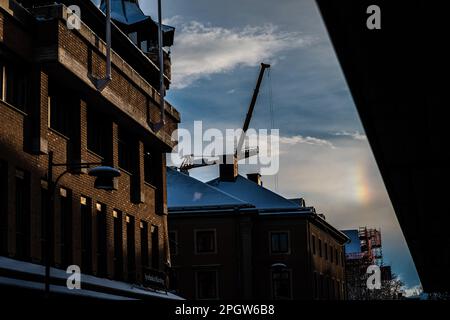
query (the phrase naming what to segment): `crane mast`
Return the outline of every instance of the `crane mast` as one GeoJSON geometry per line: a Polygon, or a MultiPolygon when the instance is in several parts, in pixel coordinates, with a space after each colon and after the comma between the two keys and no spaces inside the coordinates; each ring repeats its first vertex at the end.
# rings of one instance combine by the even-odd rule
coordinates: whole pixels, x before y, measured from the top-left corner
{"type": "Polygon", "coordinates": [[[270,64],[261,63],[261,67],[259,75],[257,82],[247,114],[245,119],[244,124],[242,129],[243,131],[240,137],[235,153],[235,157],[240,158],[241,156],[241,152],[243,144],[245,139],[245,135],[249,127],[252,116],[256,104],[260,89],[264,74],[266,69],[270,68],[270,64]]]}

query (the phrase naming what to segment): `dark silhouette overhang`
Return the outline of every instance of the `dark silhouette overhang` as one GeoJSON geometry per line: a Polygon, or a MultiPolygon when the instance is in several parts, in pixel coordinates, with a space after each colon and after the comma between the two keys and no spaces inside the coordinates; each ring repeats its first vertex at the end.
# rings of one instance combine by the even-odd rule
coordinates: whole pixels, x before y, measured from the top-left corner
{"type": "Polygon", "coordinates": [[[448,203],[448,184],[450,180],[450,158],[448,150],[448,80],[443,81],[448,77],[449,64],[448,33],[448,12],[444,1],[411,1],[349,0],[345,1],[327,0],[316,0],[344,73],[389,195],[419,274],[424,290],[428,292],[450,292],[450,223],[450,211],[448,203]],[[378,5],[381,10],[381,30],[369,30],[366,26],[366,21],[369,16],[366,12],[369,5],[378,5]]]}

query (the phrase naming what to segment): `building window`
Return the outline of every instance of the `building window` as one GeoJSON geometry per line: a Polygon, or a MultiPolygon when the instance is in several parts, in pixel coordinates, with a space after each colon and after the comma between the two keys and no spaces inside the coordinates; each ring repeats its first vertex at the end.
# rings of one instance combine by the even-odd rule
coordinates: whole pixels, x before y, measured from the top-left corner
{"type": "Polygon", "coordinates": [[[41,210],[40,214],[41,230],[41,243],[42,257],[42,261],[43,259],[44,261],[47,248],[47,244],[46,240],[47,234],[47,224],[48,204],[48,198],[47,181],[45,181],[41,180],[41,210]]]}
{"type": "Polygon", "coordinates": [[[339,265],[339,256],[338,251],[339,250],[335,249],[335,261],[336,265],[339,265]]]}
{"type": "Polygon", "coordinates": [[[87,143],[88,149],[103,158],[106,158],[108,149],[112,145],[111,132],[112,124],[105,116],[98,113],[91,107],[87,107],[87,143]]]}
{"type": "Polygon", "coordinates": [[[197,254],[212,253],[216,253],[216,231],[214,230],[196,230],[195,233],[195,251],[197,254]]]}
{"type": "Polygon", "coordinates": [[[314,272],[313,275],[313,280],[314,284],[313,282],[314,288],[314,298],[317,299],[319,298],[319,283],[318,276],[317,272],[314,272]]]}
{"type": "Polygon", "coordinates": [[[324,250],[325,256],[325,260],[328,260],[328,247],[327,243],[324,243],[324,250]]]}
{"type": "Polygon", "coordinates": [[[70,137],[70,125],[73,119],[71,119],[70,106],[68,102],[68,98],[64,98],[63,96],[58,95],[54,95],[49,97],[48,108],[49,126],[54,130],[67,137],[70,137]]]}
{"type": "Polygon", "coordinates": [[[30,204],[30,182],[28,173],[20,170],[16,170],[16,186],[15,201],[16,212],[15,210],[16,218],[16,258],[20,260],[30,260],[30,227],[31,223],[30,204]]]}
{"type": "Polygon", "coordinates": [[[325,291],[324,278],[323,274],[320,274],[319,277],[319,295],[320,299],[324,299],[325,294],[324,293],[325,291]]]}
{"type": "Polygon", "coordinates": [[[0,255],[6,256],[8,252],[8,180],[9,182],[8,175],[8,165],[6,161],[0,160],[0,255]]]}
{"type": "Polygon", "coordinates": [[[73,226],[72,217],[72,202],[71,193],[68,189],[60,188],[60,245],[61,263],[62,267],[66,267],[72,264],[72,224],[73,226]]]}
{"type": "Polygon", "coordinates": [[[126,222],[127,244],[127,255],[128,277],[128,281],[132,282],[136,280],[136,275],[135,252],[135,220],[133,216],[127,215],[126,218],[126,222]]]}
{"type": "Polygon", "coordinates": [[[322,242],[320,238],[318,241],[319,255],[321,258],[322,256],[322,242]]]}
{"type": "Polygon", "coordinates": [[[273,254],[285,254],[289,253],[290,250],[289,245],[289,233],[287,232],[270,232],[271,246],[270,246],[272,255],[273,254]]]}
{"type": "Polygon", "coordinates": [[[333,255],[334,253],[333,248],[330,244],[330,262],[333,263],[333,255]]]}
{"type": "Polygon", "coordinates": [[[25,68],[21,68],[15,65],[9,64],[2,67],[2,78],[1,82],[2,94],[2,99],[13,106],[25,112],[27,111],[28,100],[29,96],[28,92],[29,80],[29,76],[25,70],[25,68]]]}
{"type": "Polygon", "coordinates": [[[155,226],[152,225],[151,230],[151,239],[152,259],[152,268],[156,270],[159,270],[160,263],[159,246],[159,227],[155,226]]]}
{"type": "Polygon", "coordinates": [[[146,182],[154,186],[156,186],[156,180],[155,182],[156,174],[157,172],[161,172],[158,163],[159,163],[156,158],[154,153],[146,146],[144,149],[144,174],[145,182],[146,182]]]}
{"type": "Polygon", "coordinates": [[[330,279],[331,284],[330,295],[331,299],[334,299],[332,300],[336,299],[335,288],[335,279],[330,279]]]}
{"type": "Polygon", "coordinates": [[[118,149],[119,163],[119,167],[129,173],[134,174],[136,171],[136,163],[135,158],[136,160],[137,148],[136,141],[129,133],[124,130],[119,128],[118,141],[118,149]]]}
{"type": "Polygon", "coordinates": [[[272,277],[273,295],[273,299],[278,300],[283,300],[290,299],[292,298],[291,287],[291,278],[290,271],[288,270],[282,270],[280,271],[272,271],[272,277]]]}
{"type": "Polygon", "coordinates": [[[178,254],[178,232],[176,231],[170,231],[169,234],[169,239],[170,255],[173,256],[174,256],[178,254]]]}
{"type": "Polygon", "coordinates": [[[202,300],[211,300],[218,299],[218,275],[217,271],[208,271],[196,271],[196,287],[197,299],[202,300]]]}
{"type": "Polygon", "coordinates": [[[169,290],[176,293],[179,293],[179,275],[177,270],[173,268],[169,270],[169,290]]]}
{"type": "Polygon", "coordinates": [[[314,255],[316,255],[316,239],[314,235],[312,235],[312,242],[311,240],[312,244],[312,250],[314,255]]]}
{"type": "Polygon", "coordinates": [[[336,288],[337,300],[341,300],[341,293],[340,291],[341,285],[339,280],[337,280],[336,288]]]}
{"type": "Polygon", "coordinates": [[[5,100],[6,92],[5,80],[6,78],[6,72],[4,64],[1,60],[0,62],[0,100],[4,101],[5,100]]]}
{"type": "Polygon", "coordinates": [[[149,244],[148,231],[149,233],[148,227],[148,223],[144,221],[140,222],[141,243],[141,262],[143,267],[149,267],[149,244]]]}
{"type": "Polygon", "coordinates": [[[107,255],[106,257],[107,243],[107,235],[106,212],[106,205],[100,203],[96,203],[96,212],[97,234],[97,276],[104,277],[106,276],[106,268],[107,262],[106,264],[107,255]]]}
{"type": "Polygon", "coordinates": [[[81,263],[83,273],[88,274],[92,274],[92,218],[91,199],[84,197],[80,197],[80,205],[81,227],[81,251],[82,265],[81,263]]]}
{"type": "Polygon", "coordinates": [[[114,243],[114,278],[117,280],[123,280],[123,231],[122,216],[122,212],[117,210],[113,210],[113,221],[114,243]]]}

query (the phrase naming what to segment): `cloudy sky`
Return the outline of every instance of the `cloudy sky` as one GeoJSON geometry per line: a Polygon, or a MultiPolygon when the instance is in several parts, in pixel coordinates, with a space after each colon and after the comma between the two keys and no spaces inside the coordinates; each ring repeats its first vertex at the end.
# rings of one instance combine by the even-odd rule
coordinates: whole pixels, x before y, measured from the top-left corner
{"type": "MultiPolygon", "coordinates": [[[[182,128],[192,128],[194,120],[202,120],[204,128],[238,128],[242,125],[256,80],[261,62],[272,63],[270,77],[265,78],[251,124],[253,128],[271,128],[272,116],[281,136],[280,155],[281,169],[276,177],[263,177],[265,186],[287,197],[304,197],[307,203],[326,215],[327,220],[339,229],[347,229],[365,225],[382,229],[384,259],[410,288],[419,285],[419,279],[366,138],[354,104],[314,0],[233,0],[225,1],[203,0],[163,0],[163,11],[165,22],[177,27],[175,44],[172,48],[173,84],[167,98],[182,114],[182,128]]],[[[217,166],[193,170],[192,175],[202,180],[214,179],[218,173],[217,166]]],[[[146,13],[155,16],[157,1],[141,1],[141,6],[146,13]]],[[[250,169],[243,167],[240,173],[246,173],[250,169]]]]}

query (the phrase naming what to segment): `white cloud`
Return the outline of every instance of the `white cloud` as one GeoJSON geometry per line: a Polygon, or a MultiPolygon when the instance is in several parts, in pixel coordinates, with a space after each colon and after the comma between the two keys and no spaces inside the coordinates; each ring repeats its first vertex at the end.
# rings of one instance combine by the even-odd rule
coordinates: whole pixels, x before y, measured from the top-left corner
{"type": "Polygon", "coordinates": [[[358,131],[351,132],[347,131],[342,131],[335,133],[336,136],[349,137],[353,138],[351,139],[362,141],[367,140],[367,138],[365,134],[361,133],[358,131]]]}
{"type": "Polygon", "coordinates": [[[308,136],[304,137],[300,135],[295,135],[297,136],[287,137],[281,137],[280,139],[280,143],[289,145],[306,144],[320,146],[326,146],[331,148],[334,149],[335,147],[330,141],[313,137],[308,136]]]}
{"type": "Polygon", "coordinates": [[[211,75],[230,71],[239,66],[256,66],[263,62],[275,63],[279,54],[286,50],[303,47],[311,44],[314,39],[297,32],[288,32],[282,31],[276,26],[272,24],[267,24],[260,26],[251,26],[229,29],[195,21],[185,22],[178,16],[165,20],[165,22],[177,26],[176,40],[173,49],[173,88],[183,88],[190,85],[200,78],[206,78],[211,75]]]}

